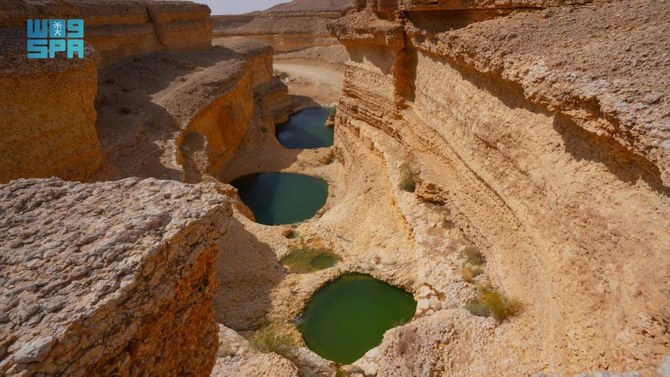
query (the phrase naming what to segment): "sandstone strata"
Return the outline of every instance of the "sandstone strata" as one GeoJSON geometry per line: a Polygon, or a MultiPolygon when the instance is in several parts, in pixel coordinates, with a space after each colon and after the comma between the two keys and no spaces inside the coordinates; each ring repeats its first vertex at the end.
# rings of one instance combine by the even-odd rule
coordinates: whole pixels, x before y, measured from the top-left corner
{"type": "Polygon", "coordinates": [[[291,108],[284,85],[272,76],[272,51],[268,46],[257,42],[220,44],[206,51],[185,54],[157,53],[134,59],[105,71],[101,76],[96,103],[98,115],[97,127],[100,137],[103,156],[103,166],[94,178],[104,180],[133,176],[152,177],[191,182],[200,182],[204,174],[210,174],[228,163],[243,140],[250,125],[284,119],[291,108]]]}
{"type": "Polygon", "coordinates": [[[167,181],[129,179],[115,182],[88,184],[33,179],[15,181],[0,188],[0,251],[0,298],[0,374],[10,376],[54,375],[85,376],[135,375],[188,376],[206,376],[213,367],[218,342],[212,307],[216,286],[214,264],[217,254],[216,240],[231,214],[227,201],[211,185],[189,186],[167,181]]]}
{"type": "Polygon", "coordinates": [[[0,131],[5,136],[0,142],[0,183],[21,177],[40,177],[57,176],[65,179],[86,180],[99,168],[101,160],[100,144],[96,130],[96,113],[93,104],[96,94],[98,68],[111,65],[129,57],[162,50],[177,51],[207,49],[211,47],[211,27],[208,7],[190,2],[156,2],[144,0],[125,0],[98,2],[82,0],[62,1],[44,1],[23,0],[0,3],[0,27],[3,32],[0,78],[0,93],[3,99],[0,131]],[[72,18],[80,17],[85,20],[86,59],[68,60],[62,57],[48,61],[29,61],[26,57],[25,43],[26,18],[47,18],[56,16],[72,18]]]}
{"type": "Polygon", "coordinates": [[[265,11],[246,17],[251,17],[248,22],[240,24],[241,16],[217,16],[215,35],[221,37],[241,39],[256,39],[270,44],[277,53],[297,51],[314,47],[326,47],[338,45],[337,40],[331,36],[327,29],[327,23],[344,15],[351,7],[351,3],[347,0],[328,1],[318,0],[297,0],[275,6],[265,11]]]}
{"type": "Polygon", "coordinates": [[[380,166],[397,183],[400,167],[409,162],[418,173],[417,198],[428,202],[426,213],[406,206],[403,193],[396,202],[412,228],[419,259],[419,307],[425,326],[399,328],[400,335],[389,333],[373,360],[375,375],[422,375],[426,364],[452,375],[525,375],[543,372],[570,375],[587,371],[637,371],[645,375],[656,375],[670,349],[670,259],[664,251],[670,249],[670,208],[668,170],[668,98],[665,92],[670,64],[667,53],[670,15],[664,3],[640,0],[589,3],[566,1],[459,2],[383,1],[356,2],[358,11],[337,21],[330,28],[350,53],[336,124],[337,150],[345,164],[355,163],[354,145],[366,146],[382,159],[380,166]],[[526,307],[522,315],[491,330],[488,324],[464,323],[462,313],[448,311],[468,301],[454,276],[459,267],[426,268],[422,264],[448,262],[460,248],[454,241],[454,227],[486,253],[486,277],[507,294],[522,300],[526,307]],[[445,339],[432,343],[436,322],[447,324],[445,339]],[[431,212],[446,214],[448,221],[441,226],[430,225],[431,212]]]}
{"type": "Polygon", "coordinates": [[[85,40],[97,50],[102,57],[102,65],[106,66],[132,56],[161,50],[176,51],[205,49],[211,47],[211,22],[209,18],[210,10],[206,5],[198,4],[188,1],[113,0],[100,1],[78,0],[56,1],[19,0],[18,2],[6,2],[0,5],[0,25],[16,27],[25,29],[26,18],[47,18],[55,16],[73,18],[83,18],[85,22],[85,40]]]}
{"type": "Polygon", "coordinates": [[[66,179],[81,180],[91,175],[97,169],[100,162],[100,148],[95,127],[96,115],[93,105],[96,93],[98,56],[89,45],[86,49],[86,58],[82,60],[67,60],[61,58],[46,62],[27,61],[25,57],[25,34],[13,29],[0,29],[4,32],[0,45],[0,95],[2,99],[0,125],[0,183],[21,177],[46,177],[55,175],[66,179]]]}
{"type": "Polygon", "coordinates": [[[289,52],[316,46],[331,46],[337,44],[336,40],[329,35],[326,24],[340,17],[345,13],[341,11],[323,11],[319,12],[305,11],[297,11],[295,12],[266,12],[244,25],[231,29],[216,31],[216,36],[234,37],[260,40],[269,44],[278,52],[289,52]]]}

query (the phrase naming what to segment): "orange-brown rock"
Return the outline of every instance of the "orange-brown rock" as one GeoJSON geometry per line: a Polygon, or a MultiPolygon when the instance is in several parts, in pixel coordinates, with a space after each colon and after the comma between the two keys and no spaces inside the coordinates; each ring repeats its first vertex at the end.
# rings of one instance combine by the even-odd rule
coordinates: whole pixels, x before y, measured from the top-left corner
{"type": "Polygon", "coordinates": [[[253,39],[262,41],[271,45],[275,51],[280,53],[297,51],[314,47],[327,47],[337,45],[337,40],[330,35],[327,29],[327,23],[344,15],[351,7],[351,2],[347,0],[296,0],[280,4],[261,12],[242,16],[217,16],[214,33],[219,37],[253,39]]]}
{"type": "Polygon", "coordinates": [[[100,162],[100,148],[95,127],[96,115],[93,105],[96,93],[98,57],[89,46],[85,49],[86,58],[69,60],[62,58],[46,61],[28,61],[25,56],[26,43],[24,34],[15,29],[3,29],[3,37],[0,43],[0,96],[0,111],[3,115],[0,120],[0,184],[21,177],[41,177],[58,176],[65,179],[82,180],[94,173],[100,162]]]}
{"type": "Polygon", "coordinates": [[[107,1],[70,0],[64,1],[49,0],[45,1],[28,0],[0,3],[0,26],[11,26],[25,29],[26,18],[45,18],[54,17],[83,18],[85,22],[85,40],[97,50],[102,57],[102,65],[106,66],[132,56],[161,50],[176,51],[206,49],[211,46],[211,22],[209,18],[210,10],[206,5],[198,4],[188,1],[115,0],[107,1]]]}
{"type": "Polygon", "coordinates": [[[100,180],[118,179],[131,176],[152,177],[191,182],[201,182],[203,174],[210,174],[228,163],[242,141],[250,124],[281,119],[291,104],[288,98],[285,85],[272,77],[272,51],[267,45],[256,42],[242,44],[232,43],[216,46],[206,51],[176,54],[160,52],[133,59],[103,72],[99,83],[96,104],[98,115],[97,128],[100,136],[103,159],[102,167],[93,179],[100,180]],[[269,108],[264,108],[265,98],[273,98],[269,108]]]}
{"type": "Polygon", "coordinates": [[[0,44],[2,67],[0,71],[0,94],[4,100],[0,106],[4,115],[0,121],[0,131],[4,136],[0,142],[0,182],[6,182],[19,177],[40,177],[57,176],[65,179],[86,180],[97,170],[101,161],[100,144],[96,130],[96,112],[93,106],[97,88],[98,66],[107,66],[132,56],[161,50],[178,51],[207,49],[211,47],[211,25],[208,6],[187,2],[156,2],[145,0],[126,0],[95,2],[82,0],[62,1],[51,0],[45,1],[21,0],[0,3],[0,27],[3,31],[3,40],[0,44]],[[30,61],[26,56],[25,24],[27,18],[46,18],[55,17],[82,17],[85,21],[86,58],[68,60],[60,56],[56,59],[30,61]]]}

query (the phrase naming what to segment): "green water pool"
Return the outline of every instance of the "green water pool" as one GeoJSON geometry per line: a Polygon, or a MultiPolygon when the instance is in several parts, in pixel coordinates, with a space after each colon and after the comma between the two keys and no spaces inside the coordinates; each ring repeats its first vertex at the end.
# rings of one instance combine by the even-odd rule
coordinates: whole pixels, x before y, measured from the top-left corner
{"type": "Polygon", "coordinates": [[[283,146],[290,149],[302,149],[328,147],[333,145],[334,137],[334,131],[332,127],[327,127],[325,124],[332,111],[332,108],[319,107],[321,108],[312,108],[303,110],[292,115],[287,122],[276,125],[275,130],[276,137],[283,146]]]}
{"type": "Polygon", "coordinates": [[[308,347],[320,356],[341,364],[348,364],[357,360],[368,351],[381,343],[384,334],[388,329],[406,323],[412,319],[416,308],[416,303],[411,294],[399,288],[395,287],[366,275],[358,274],[346,274],[326,285],[314,294],[298,321],[298,327],[308,347]]]}
{"type": "Polygon", "coordinates": [[[238,189],[241,200],[251,209],[258,223],[266,225],[293,224],[313,217],[326,202],[328,194],[328,185],[324,180],[304,175],[285,173],[260,173],[241,177],[230,183],[238,189]]]}
{"type": "Polygon", "coordinates": [[[315,249],[306,247],[300,249],[294,250],[280,260],[281,263],[287,267],[290,273],[295,273],[300,274],[309,273],[329,268],[335,266],[339,261],[339,257],[331,251],[324,249],[315,249]]]}

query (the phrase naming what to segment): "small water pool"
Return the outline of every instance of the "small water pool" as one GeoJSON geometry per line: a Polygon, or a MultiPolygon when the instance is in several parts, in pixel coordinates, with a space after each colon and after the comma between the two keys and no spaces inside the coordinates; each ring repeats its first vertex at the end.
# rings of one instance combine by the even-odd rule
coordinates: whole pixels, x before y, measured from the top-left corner
{"type": "Polygon", "coordinates": [[[326,249],[315,249],[306,247],[305,247],[292,251],[280,260],[281,263],[287,267],[290,273],[302,274],[309,273],[329,268],[335,266],[339,261],[339,257],[334,253],[326,249]]]}
{"type": "Polygon", "coordinates": [[[320,108],[312,108],[303,110],[292,115],[287,122],[276,125],[275,130],[276,137],[283,146],[290,149],[302,149],[328,147],[333,145],[334,139],[334,131],[332,127],[327,127],[325,123],[333,110],[330,108],[322,107],[320,108]]]}
{"type": "Polygon", "coordinates": [[[366,275],[358,274],[346,274],[326,285],[314,294],[302,315],[298,320],[298,327],[308,347],[320,356],[338,363],[347,364],[354,362],[368,351],[381,343],[384,333],[389,329],[410,321],[415,313],[416,303],[411,294],[403,290],[366,275]]]}
{"type": "Polygon", "coordinates": [[[328,194],[328,185],[324,180],[304,175],[285,173],[259,173],[241,177],[230,183],[238,189],[241,200],[251,209],[258,223],[268,225],[293,224],[313,217],[326,202],[328,194]]]}

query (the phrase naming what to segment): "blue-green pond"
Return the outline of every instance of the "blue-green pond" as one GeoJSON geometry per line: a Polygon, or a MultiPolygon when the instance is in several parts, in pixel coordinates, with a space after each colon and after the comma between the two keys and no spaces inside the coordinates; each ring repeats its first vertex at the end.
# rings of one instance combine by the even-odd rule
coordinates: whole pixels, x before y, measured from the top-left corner
{"type": "Polygon", "coordinates": [[[302,149],[328,147],[333,145],[334,137],[334,131],[332,127],[326,126],[326,121],[334,109],[323,107],[318,108],[311,108],[300,111],[292,115],[287,122],[276,125],[275,130],[276,137],[283,146],[290,149],[302,149]]]}
{"type": "Polygon", "coordinates": [[[252,210],[257,223],[268,225],[291,224],[300,222],[313,217],[326,202],[328,194],[328,185],[324,180],[306,175],[274,172],[275,173],[265,173],[253,174],[241,177],[230,183],[238,189],[241,200],[252,210]]]}

